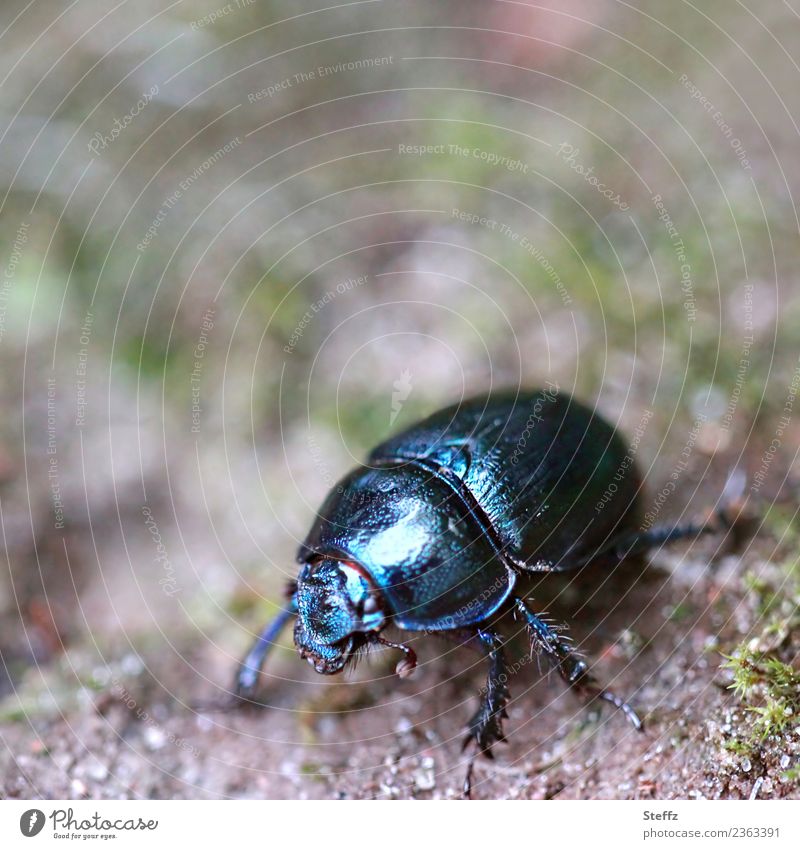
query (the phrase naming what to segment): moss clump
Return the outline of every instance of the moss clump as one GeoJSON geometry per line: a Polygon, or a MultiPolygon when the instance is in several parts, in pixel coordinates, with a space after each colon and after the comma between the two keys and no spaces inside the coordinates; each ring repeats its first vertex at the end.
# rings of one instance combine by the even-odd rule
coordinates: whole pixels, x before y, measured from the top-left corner
{"type": "Polygon", "coordinates": [[[723,746],[726,750],[735,755],[741,757],[750,757],[755,754],[754,747],[752,743],[735,738],[724,741],[723,746]]]}
{"type": "Polygon", "coordinates": [[[751,644],[742,643],[722,666],[731,672],[733,679],[729,687],[747,706],[747,710],[753,717],[750,728],[751,736],[748,742],[738,744],[755,747],[773,735],[783,735],[800,720],[800,674],[788,664],[773,656],[766,656],[751,644]]]}
{"type": "Polygon", "coordinates": [[[784,783],[793,783],[800,782],[800,766],[798,767],[794,767],[788,770],[782,774],[781,778],[784,783]]]}
{"type": "Polygon", "coordinates": [[[722,667],[730,676],[727,685],[742,706],[728,710],[721,747],[738,762],[734,767],[745,773],[763,778],[762,792],[773,792],[778,786],[782,796],[800,781],[800,767],[797,760],[800,753],[800,670],[792,664],[800,649],[800,559],[797,555],[800,533],[799,514],[772,508],[765,519],[765,526],[779,538],[779,557],[759,564],[744,576],[745,604],[742,611],[749,610],[751,616],[748,637],[725,655],[722,667]]]}

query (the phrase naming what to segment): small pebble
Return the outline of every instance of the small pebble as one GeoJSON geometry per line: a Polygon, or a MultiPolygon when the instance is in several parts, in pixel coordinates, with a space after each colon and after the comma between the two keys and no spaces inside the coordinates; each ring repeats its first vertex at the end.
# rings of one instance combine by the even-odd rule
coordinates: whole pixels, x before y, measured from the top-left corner
{"type": "Polygon", "coordinates": [[[70,790],[72,795],[76,797],[84,797],[88,796],[88,791],[84,782],[79,779],[73,779],[70,783],[70,790]]]}
{"type": "Polygon", "coordinates": [[[413,727],[413,723],[406,717],[401,717],[396,724],[395,728],[396,732],[402,734],[407,733],[411,731],[413,727]]]}
{"type": "Polygon", "coordinates": [[[52,760],[55,767],[60,770],[65,771],[72,761],[72,757],[68,753],[60,752],[53,755],[52,760]]]}
{"type": "Polygon", "coordinates": [[[414,786],[419,790],[432,790],[436,785],[436,776],[433,770],[434,764],[433,758],[422,758],[421,765],[419,769],[414,773],[414,786]]]}
{"type": "Polygon", "coordinates": [[[214,724],[210,718],[206,715],[202,714],[197,714],[195,721],[196,726],[202,731],[207,732],[213,729],[214,724]]]}
{"type": "Polygon", "coordinates": [[[106,666],[99,666],[92,670],[91,677],[101,688],[109,684],[112,676],[111,670],[106,666]]]}
{"type": "Polygon", "coordinates": [[[156,727],[150,726],[145,730],[144,735],[145,744],[147,748],[153,751],[161,749],[166,745],[167,739],[163,731],[156,727]]]}
{"type": "Polygon", "coordinates": [[[123,659],[121,663],[121,668],[125,674],[133,676],[139,675],[144,669],[144,665],[139,655],[132,653],[128,653],[123,659]]]}
{"type": "Polygon", "coordinates": [[[87,774],[93,781],[104,781],[108,775],[108,768],[103,764],[98,762],[91,765],[87,770],[87,774]]]}

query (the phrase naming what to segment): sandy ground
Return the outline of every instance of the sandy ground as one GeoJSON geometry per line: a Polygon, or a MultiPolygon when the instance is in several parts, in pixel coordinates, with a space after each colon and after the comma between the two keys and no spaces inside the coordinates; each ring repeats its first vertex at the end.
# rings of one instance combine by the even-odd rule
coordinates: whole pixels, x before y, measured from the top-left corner
{"type": "MultiPolygon", "coordinates": [[[[211,710],[231,676],[230,658],[217,649],[174,652],[158,646],[145,654],[123,653],[111,667],[93,671],[89,654],[73,649],[40,673],[30,670],[17,693],[5,701],[0,789],[4,797],[95,798],[459,798],[466,764],[461,748],[463,730],[483,681],[483,663],[468,651],[430,637],[416,639],[421,664],[412,680],[402,681],[393,675],[394,655],[373,654],[347,678],[320,679],[287,647],[276,652],[263,683],[268,708],[233,711],[211,710]],[[91,683],[75,689],[75,678],[91,683]]],[[[800,736],[766,742],[755,759],[733,754],[724,745],[748,719],[731,691],[720,653],[736,643],[750,626],[750,613],[733,590],[747,561],[758,562],[754,548],[742,553],[718,552],[716,541],[706,540],[662,554],[648,568],[628,563],[611,576],[547,577],[533,594],[554,616],[569,618],[576,643],[593,659],[596,675],[631,701],[647,722],[639,734],[611,707],[586,707],[526,653],[523,638],[512,639],[510,657],[517,665],[507,723],[508,745],[499,745],[495,761],[479,761],[473,795],[477,798],[771,798],[799,795],[796,783],[781,778],[788,764],[798,763],[800,736]]],[[[516,622],[507,622],[508,631],[520,631],[516,622]]]]}

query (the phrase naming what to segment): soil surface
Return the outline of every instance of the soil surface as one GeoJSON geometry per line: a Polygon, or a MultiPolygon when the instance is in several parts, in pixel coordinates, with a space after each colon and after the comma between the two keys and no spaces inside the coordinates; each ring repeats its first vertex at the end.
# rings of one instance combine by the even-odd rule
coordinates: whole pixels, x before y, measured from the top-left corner
{"type": "MultiPolygon", "coordinates": [[[[463,728],[483,683],[483,662],[468,650],[428,636],[413,640],[421,660],[413,679],[402,681],[392,673],[397,658],[390,652],[375,653],[346,677],[322,679],[291,651],[287,637],[263,676],[265,708],[218,710],[232,672],[231,659],[221,651],[184,646],[121,654],[116,662],[100,670],[91,668],[90,652],[70,651],[40,671],[28,670],[16,695],[6,699],[1,793],[7,798],[459,798],[468,755],[462,753],[463,728]]],[[[537,657],[530,657],[518,622],[505,622],[513,671],[506,744],[496,747],[496,759],[477,761],[473,797],[541,799],[560,798],[670,799],[675,798],[770,798],[799,795],[796,783],[785,778],[786,766],[797,761],[800,736],[765,743],[752,758],[734,753],[725,745],[749,720],[729,686],[721,652],[732,647],[750,627],[750,614],[733,590],[745,565],[758,561],[755,547],[731,554],[719,540],[707,539],[658,555],[649,566],[626,563],[610,575],[548,576],[531,593],[553,618],[570,620],[574,641],[593,661],[596,676],[631,701],[646,722],[640,734],[611,706],[584,706],[537,657]]]]}
{"type": "Polygon", "coordinates": [[[0,545],[0,796],[12,798],[459,798],[469,755],[461,744],[486,676],[485,660],[442,639],[416,636],[419,670],[407,681],[396,677],[397,651],[377,651],[338,678],[316,676],[284,635],[262,675],[263,709],[225,710],[236,665],[296,574],[295,553],[326,494],[375,445],[442,407],[482,392],[556,384],[613,422],[635,454],[658,523],[694,519],[717,502],[730,468],[743,468],[756,527],[736,544],[725,534],[658,549],[645,564],[543,579],[529,590],[535,608],[566,624],[599,680],[634,706],[646,723],[640,734],[611,705],[586,705],[529,649],[519,621],[504,622],[513,667],[505,743],[475,765],[475,798],[771,798],[800,796],[800,280],[798,276],[798,4],[571,0],[551,4],[457,0],[315,4],[284,0],[243,3],[211,23],[209,2],[4,2],[0,4],[2,258],[0,262],[0,545]]]}

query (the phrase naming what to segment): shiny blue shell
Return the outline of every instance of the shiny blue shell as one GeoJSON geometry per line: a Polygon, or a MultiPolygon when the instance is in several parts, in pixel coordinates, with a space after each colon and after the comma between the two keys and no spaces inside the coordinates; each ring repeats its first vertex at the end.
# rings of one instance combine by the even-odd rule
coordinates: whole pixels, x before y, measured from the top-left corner
{"type": "Polygon", "coordinates": [[[590,409],[553,389],[481,397],[442,410],[373,449],[365,466],[355,469],[331,491],[297,557],[303,563],[319,554],[358,563],[379,589],[396,625],[411,630],[445,630],[480,623],[498,610],[510,594],[520,572],[563,570],[580,564],[638,525],[640,480],[633,458],[613,428],[590,409]]]}

